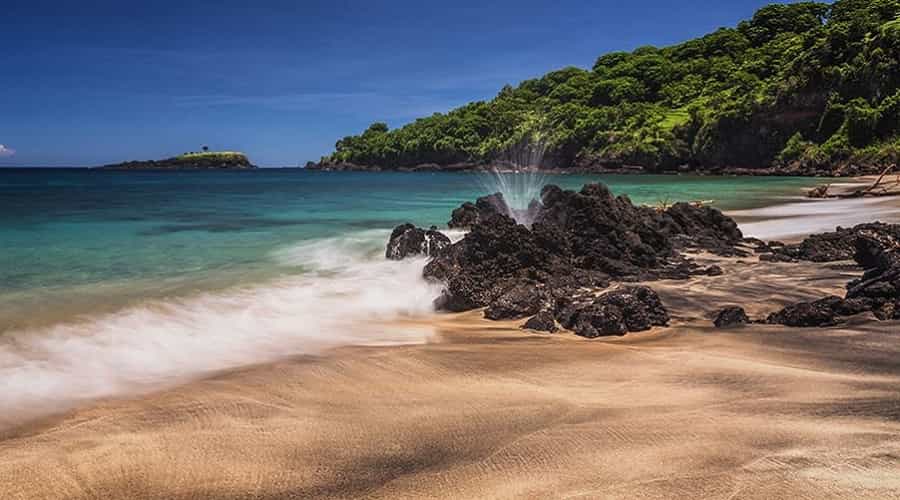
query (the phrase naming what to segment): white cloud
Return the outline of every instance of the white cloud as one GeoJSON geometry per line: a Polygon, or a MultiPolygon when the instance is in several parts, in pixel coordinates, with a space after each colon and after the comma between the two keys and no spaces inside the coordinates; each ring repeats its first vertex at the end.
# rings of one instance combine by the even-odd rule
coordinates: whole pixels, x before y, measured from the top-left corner
{"type": "Polygon", "coordinates": [[[16,151],[13,149],[6,146],[2,144],[0,144],[0,157],[10,157],[15,155],[16,151]]]}

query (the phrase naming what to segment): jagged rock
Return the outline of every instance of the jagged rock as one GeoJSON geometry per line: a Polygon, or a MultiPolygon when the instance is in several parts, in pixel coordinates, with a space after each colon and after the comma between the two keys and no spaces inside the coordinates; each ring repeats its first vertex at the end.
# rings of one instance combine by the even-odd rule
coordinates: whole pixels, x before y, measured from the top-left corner
{"type": "Polygon", "coordinates": [[[765,249],[771,252],[772,257],[760,256],[761,260],[784,262],[799,260],[818,262],[833,262],[854,259],[857,239],[862,235],[881,240],[887,245],[892,242],[896,245],[900,240],[900,225],[885,224],[876,222],[858,225],[852,228],[843,228],[839,227],[833,232],[811,235],[798,244],[786,245],[779,242],[770,242],[765,249]]]}
{"type": "Polygon", "coordinates": [[[759,256],[759,260],[765,262],[783,262],[781,263],[797,262],[797,260],[785,254],[779,253],[764,253],[759,256]]]}
{"type": "Polygon", "coordinates": [[[551,312],[547,311],[541,311],[526,321],[522,327],[524,329],[552,333],[558,332],[558,328],[555,320],[551,312]]]}
{"type": "Polygon", "coordinates": [[[736,306],[729,306],[719,311],[714,321],[714,325],[718,328],[727,328],[749,324],[750,320],[743,308],[736,306]]]}
{"type": "Polygon", "coordinates": [[[629,332],[645,331],[654,326],[668,326],[669,317],[656,292],[645,286],[624,286],[615,290],[604,293],[595,298],[574,298],[568,301],[564,299],[557,304],[556,318],[562,326],[586,338],[615,335],[621,336],[629,332]]]}
{"type": "Polygon", "coordinates": [[[511,212],[501,192],[478,198],[474,204],[470,202],[466,202],[452,212],[451,219],[448,223],[448,227],[455,229],[470,229],[481,221],[489,218],[493,215],[498,214],[510,216],[511,212]]]}
{"type": "Polygon", "coordinates": [[[555,290],[583,287],[605,288],[611,279],[622,281],[640,281],[660,279],[683,279],[696,275],[718,275],[722,270],[716,266],[702,267],[677,252],[672,242],[677,240],[679,248],[700,248],[723,253],[742,241],[742,236],[733,221],[713,208],[679,204],[665,212],[636,206],[625,196],[615,196],[603,184],[587,184],[579,191],[566,191],[554,186],[545,186],[540,202],[534,201],[523,213],[510,209],[500,194],[480,198],[474,203],[465,203],[454,211],[450,223],[451,227],[471,229],[468,234],[435,257],[424,269],[426,279],[444,282],[446,288],[436,302],[438,308],[460,311],[489,306],[488,316],[506,317],[526,312],[499,304],[494,308],[490,307],[510,290],[520,286],[541,287],[547,297],[557,297],[555,290]],[[531,223],[530,227],[516,223],[512,215],[531,223]]]}
{"type": "MultiPolygon", "coordinates": [[[[800,303],[788,306],[777,312],[772,314],[767,318],[766,322],[772,324],[779,324],[794,327],[815,327],[832,326],[839,323],[838,315],[831,307],[831,298],[820,301],[800,303]]],[[[833,297],[839,299],[839,297],[833,297]]]]}
{"type": "Polygon", "coordinates": [[[848,283],[848,291],[845,298],[834,296],[824,298],[814,302],[795,304],[769,316],[767,322],[783,324],[790,326],[828,326],[838,323],[842,317],[851,316],[870,311],[880,320],[900,319],[900,241],[897,237],[899,226],[876,226],[868,225],[853,234],[855,250],[854,257],[858,264],[867,269],[862,277],[848,283]]]}
{"type": "Polygon", "coordinates": [[[517,224],[509,217],[499,214],[492,214],[485,220],[476,225],[465,237],[427,264],[423,272],[426,279],[442,281],[446,284],[443,294],[436,302],[436,306],[453,311],[462,311],[487,306],[516,284],[547,282],[558,271],[564,275],[560,262],[538,245],[533,233],[523,226],[517,224]]]}
{"type": "Polygon", "coordinates": [[[668,230],[678,237],[679,244],[689,247],[701,248],[722,255],[733,255],[741,253],[734,247],[743,240],[743,236],[734,220],[726,216],[719,210],[706,206],[699,206],[687,203],[676,203],[667,209],[664,214],[668,220],[665,223],[676,226],[668,230]]]}
{"type": "Polygon", "coordinates": [[[549,305],[549,301],[544,293],[531,283],[525,283],[512,288],[495,299],[485,311],[484,315],[487,319],[496,320],[516,319],[533,315],[549,305]]]}
{"type": "Polygon", "coordinates": [[[421,255],[433,257],[451,245],[451,240],[433,227],[428,230],[418,228],[411,224],[407,223],[396,227],[393,231],[386,248],[386,258],[393,260],[401,260],[407,257],[421,255]]]}

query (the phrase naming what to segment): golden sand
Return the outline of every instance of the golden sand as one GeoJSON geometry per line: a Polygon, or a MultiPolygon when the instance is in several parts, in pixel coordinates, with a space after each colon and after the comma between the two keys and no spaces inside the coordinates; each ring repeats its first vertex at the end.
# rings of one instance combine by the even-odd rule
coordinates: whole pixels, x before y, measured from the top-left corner
{"type": "Polygon", "coordinates": [[[542,335],[520,331],[515,323],[485,322],[477,312],[423,319],[436,324],[441,334],[427,345],[337,349],[324,356],[300,358],[241,370],[136,399],[107,401],[9,431],[0,442],[0,498],[523,498],[900,498],[900,324],[859,318],[840,328],[802,330],[763,325],[724,331],[711,327],[711,313],[727,304],[742,304],[757,318],[788,302],[839,293],[853,271],[813,264],[761,264],[750,258],[747,263],[722,262],[726,275],[654,284],[674,318],[671,327],[617,339],[590,341],[565,333],[542,335]]]}

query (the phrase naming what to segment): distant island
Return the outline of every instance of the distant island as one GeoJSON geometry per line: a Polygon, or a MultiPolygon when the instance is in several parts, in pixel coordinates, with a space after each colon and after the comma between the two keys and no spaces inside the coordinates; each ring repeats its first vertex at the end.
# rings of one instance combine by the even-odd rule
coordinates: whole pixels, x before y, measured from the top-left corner
{"type": "Polygon", "coordinates": [[[471,103],[443,114],[437,113],[391,131],[385,123],[374,123],[363,133],[338,140],[333,153],[306,167],[321,170],[468,170],[498,167],[594,172],[625,171],[851,176],[877,173],[900,159],[900,8],[895,0],[838,0],[831,4],[811,2],[769,5],[735,27],[721,29],[700,38],[664,48],[650,46],[602,55],[589,70],[571,66],[514,86],[506,85],[491,101],[471,103]]]}
{"type": "Polygon", "coordinates": [[[258,168],[252,164],[244,153],[229,151],[203,151],[201,152],[189,152],[175,157],[159,160],[131,161],[103,166],[97,168],[107,170],[244,170],[258,168]]]}

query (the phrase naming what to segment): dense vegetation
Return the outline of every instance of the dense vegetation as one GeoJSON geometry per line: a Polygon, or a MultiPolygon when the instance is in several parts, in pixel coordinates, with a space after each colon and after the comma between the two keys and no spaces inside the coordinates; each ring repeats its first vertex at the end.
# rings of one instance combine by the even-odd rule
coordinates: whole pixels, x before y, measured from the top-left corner
{"type": "Polygon", "coordinates": [[[591,70],[570,67],[502,89],[495,98],[424,118],[395,130],[376,122],[360,135],[346,137],[337,142],[335,152],[322,161],[394,168],[429,163],[447,165],[462,162],[486,163],[534,156],[518,163],[531,163],[538,157],[544,167],[639,165],[652,169],[669,169],[683,165],[695,167],[776,167],[828,172],[854,164],[873,168],[898,161],[900,149],[900,0],[839,0],[830,5],[810,2],[769,5],[735,28],[724,28],[698,39],[666,48],[642,47],[630,53],[620,52],[600,56],[591,70]]]}
{"type": "Polygon", "coordinates": [[[227,161],[245,159],[246,157],[244,153],[233,151],[204,151],[200,152],[187,152],[174,158],[176,160],[195,160],[199,159],[222,160],[227,161]]]}

